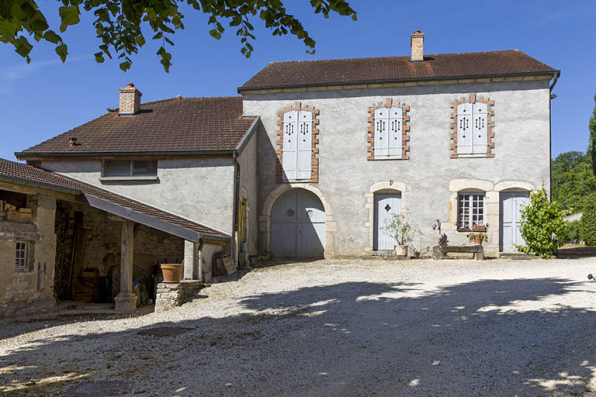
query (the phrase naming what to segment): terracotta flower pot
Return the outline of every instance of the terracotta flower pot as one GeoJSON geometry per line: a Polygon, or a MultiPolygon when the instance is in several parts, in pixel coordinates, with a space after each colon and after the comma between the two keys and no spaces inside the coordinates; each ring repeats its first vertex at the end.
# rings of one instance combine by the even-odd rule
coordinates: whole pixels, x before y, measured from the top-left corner
{"type": "Polygon", "coordinates": [[[160,265],[164,279],[164,283],[176,283],[180,282],[181,277],[183,268],[183,264],[162,264],[160,265]]]}
{"type": "Polygon", "coordinates": [[[480,237],[475,237],[474,239],[474,243],[477,245],[482,245],[483,239],[480,237]]]}

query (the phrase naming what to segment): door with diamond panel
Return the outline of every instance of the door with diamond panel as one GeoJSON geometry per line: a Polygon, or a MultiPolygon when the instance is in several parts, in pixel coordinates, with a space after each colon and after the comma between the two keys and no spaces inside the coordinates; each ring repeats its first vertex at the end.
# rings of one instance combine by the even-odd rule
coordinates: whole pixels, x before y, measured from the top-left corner
{"type": "Polygon", "coordinates": [[[381,194],[375,194],[375,207],[374,250],[393,250],[397,243],[395,240],[385,229],[392,221],[395,214],[401,214],[401,195],[392,193],[383,193],[381,194]]]}

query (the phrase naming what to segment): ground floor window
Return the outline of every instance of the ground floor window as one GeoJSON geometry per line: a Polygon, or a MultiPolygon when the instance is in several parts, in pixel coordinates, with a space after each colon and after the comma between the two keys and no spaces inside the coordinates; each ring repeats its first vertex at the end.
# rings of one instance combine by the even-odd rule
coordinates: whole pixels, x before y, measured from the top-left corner
{"type": "Polygon", "coordinates": [[[458,214],[457,223],[458,231],[485,231],[485,193],[459,193],[458,198],[458,214]]]}
{"type": "Polygon", "coordinates": [[[15,261],[15,268],[17,272],[25,272],[28,270],[29,248],[27,242],[16,242],[15,261]]]}

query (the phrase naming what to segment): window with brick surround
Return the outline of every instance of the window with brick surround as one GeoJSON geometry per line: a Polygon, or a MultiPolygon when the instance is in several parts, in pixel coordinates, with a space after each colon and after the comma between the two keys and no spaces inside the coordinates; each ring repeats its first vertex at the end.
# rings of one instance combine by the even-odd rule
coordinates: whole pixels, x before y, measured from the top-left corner
{"type": "Polygon", "coordinates": [[[475,94],[469,94],[469,95],[451,103],[452,112],[451,135],[451,158],[457,158],[463,156],[494,157],[494,149],[495,145],[494,140],[495,135],[493,118],[495,101],[475,94]]]}
{"type": "Polygon", "coordinates": [[[405,160],[409,159],[409,152],[410,148],[409,143],[410,138],[408,133],[410,128],[409,123],[410,118],[408,114],[410,109],[408,106],[390,98],[382,102],[373,105],[368,111],[369,115],[368,120],[368,160],[377,160],[392,159],[405,160]]]}
{"type": "Polygon", "coordinates": [[[481,192],[471,192],[469,193],[458,193],[458,204],[457,227],[458,231],[486,231],[485,222],[485,193],[481,192]]]}
{"type": "Polygon", "coordinates": [[[15,272],[24,272],[28,271],[29,265],[29,245],[27,242],[17,241],[15,249],[15,272]]]}
{"type": "Polygon", "coordinates": [[[276,182],[281,183],[292,181],[318,183],[319,171],[319,141],[318,137],[319,109],[298,102],[277,111],[278,121],[276,151],[278,158],[276,172],[276,182]]]}

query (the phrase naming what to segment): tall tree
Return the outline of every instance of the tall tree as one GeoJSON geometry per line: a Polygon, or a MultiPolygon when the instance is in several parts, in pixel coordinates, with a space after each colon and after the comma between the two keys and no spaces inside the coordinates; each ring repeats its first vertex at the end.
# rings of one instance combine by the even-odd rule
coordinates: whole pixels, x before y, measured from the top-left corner
{"type": "Polygon", "coordinates": [[[594,110],[589,122],[590,138],[589,144],[588,153],[591,159],[592,169],[594,176],[596,176],[596,94],[594,98],[595,103],[594,110]]]}
{"type": "MultiPolygon", "coordinates": [[[[59,8],[60,23],[59,32],[64,33],[68,27],[79,23],[82,12],[93,12],[96,18],[93,23],[101,43],[98,47],[100,51],[94,54],[97,62],[104,62],[106,56],[112,59],[113,55],[122,60],[119,67],[126,72],[132,65],[131,55],[137,53],[146,41],[142,28],[149,29],[153,32],[151,39],[160,41],[161,45],[157,53],[165,70],[169,70],[172,58],[167,48],[174,45],[173,36],[176,30],[184,29],[184,16],[180,7],[188,3],[196,12],[201,12],[209,16],[210,35],[218,40],[225,30],[224,23],[236,29],[236,35],[240,37],[241,51],[248,58],[253,50],[252,42],[256,39],[251,21],[258,16],[265,27],[272,30],[272,34],[280,36],[291,34],[302,40],[310,53],[314,53],[316,43],[297,18],[287,12],[282,0],[55,0],[62,4],[59,8]]],[[[14,46],[16,52],[30,62],[30,55],[33,45],[27,37],[33,38],[36,42],[45,41],[54,44],[56,53],[64,63],[68,54],[68,47],[56,30],[49,25],[46,17],[35,0],[0,0],[0,42],[14,46]]],[[[356,20],[356,13],[346,0],[308,0],[315,14],[321,14],[327,19],[332,12],[356,20]]]]}
{"type": "Polygon", "coordinates": [[[575,151],[560,154],[556,159],[552,161],[552,198],[561,204],[562,209],[574,212],[578,212],[582,211],[587,197],[596,191],[596,178],[593,174],[589,156],[581,152],[575,151]]]}

